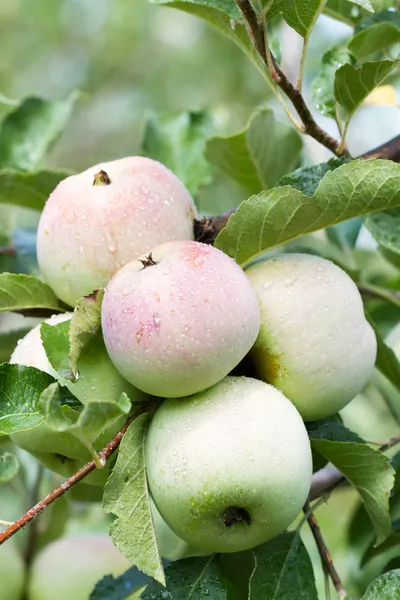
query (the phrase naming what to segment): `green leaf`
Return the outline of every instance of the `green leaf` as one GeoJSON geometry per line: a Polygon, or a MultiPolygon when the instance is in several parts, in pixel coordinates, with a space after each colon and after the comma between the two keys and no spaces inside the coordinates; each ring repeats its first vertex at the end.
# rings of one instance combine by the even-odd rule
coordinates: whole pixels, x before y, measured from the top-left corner
{"type": "Polygon", "coordinates": [[[122,394],[118,401],[103,401],[89,400],[83,407],[81,411],[77,413],[67,405],[62,405],[59,384],[55,382],[43,391],[40,398],[40,409],[45,416],[46,420],[46,424],[52,431],[65,432],[70,433],[82,441],[87,447],[91,448],[92,443],[123,416],[128,414],[131,408],[131,403],[126,394],[122,394]]]}
{"type": "Polygon", "coordinates": [[[326,0],[309,0],[305,2],[304,0],[295,0],[282,10],[282,15],[286,22],[300,35],[305,38],[308,38],[315,24],[318,17],[321,13],[326,3],[326,0]]]}
{"type": "Polygon", "coordinates": [[[391,493],[395,493],[400,492],[400,451],[399,451],[392,457],[391,462],[392,465],[395,470],[395,480],[394,485],[391,493]]]}
{"type": "Polygon", "coordinates": [[[69,335],[70,351],[69,356],[71,369],[74,376],[77,374],[78,362],[83,350],[94,336],[101,332],[101,307],[104,294],[104,290],[100,289],[85,297],[79,300],[75,309],[69,328],[69,335]]]}
{"type": "Polygon", "coordinates": [[[142,151],[144,155],[159,161],[171,169],[185,185],[192,195],[196,194],[199,186],[211,182],[211,168],[204,155],[206,142],[213,132],[214,127],[211,117],[205,112],[188,111],[172,118],[158,118],[153,112],[148,115],[145,125],[142,143],[142,151]]]}
{"type": "Polygon", "coordinates": [[[39,409],[39,400],[42,393],[54,380],[51,376],[33,367],[27,367],[5,363],[0,366],[0,435],[9,435],[32,428],[44,421],[39,409]]]}
{"type": "Polygon", "coordinates": [[[318,596],[316,588],[312,564],[307,552],[297,532],[287,532],[252,550],[256,560],[256,566],[250,580],[250,589],[249,600],[266,600],[270,598],[276,600],[317,600],[318,596]]]}
{"type": "Polygon", "coordinates": [[[234,0],[150,0],[154,4],[169,6],[199,17],[205,20],[218,28],[221,32],[238,45],[241,49],[250,59],[257,68],[265,75],[265,70],[263,64],[250,39],[247,32],[242,15],[237,6],[234,0]]]}
{"type": "Polygon", "coordinates": [[[390,535],[391,525],[389,511],[389,494],[394,482],[394,471],[390,464],[388,457],[364,444],[344,441],[334,441],[330,439],[324,439],[319,436],[314,437],[314,432],[310,431],[311,446],[315,449],[338,469],[358,491],[368,513],[376,533],[376,545],[381,543],[390,535]]]}
{"type": "Polygon", "coordinates": [[[376,23],[356,34],[349,43],[349,49],[354,56],[359,60],[364,59],[372,54],[383,51],[389,48],[400,41],[400,28],[393,23],[387,22],[382,22],[380,23],[376,23]]]}
{"type": "Polygon", "coordinates": [[[18,171],[7,168],[0,170],[0,203],[4,203],[16,205],[37,210],[42,210],[50,194],[55,188],[61,180],[72,174],[72,172],[62,171],[54,171],[46,170],[28,173],[18,171]]]}
{"type": "Polygon", "coordinates": [[[8,452],[0,453],[0,483],[4,483],[9,481],[14,478],[17,474],[19,470],[19,462],[15,454],[8,452]]]}
{"type": "MultiPolygon", "coordinates": [[[[75,378],[71,371],[70,360],[70,320],[53,326],[42,322],[41,329],[41,337],[46,354],[52,366],[59,374],[58,380],[62,385],[66,385],[72,394],[84,404],[91,400],[102,402],[118,401],[122,393],[126,393],[133,402],[142,402],[148,397],[132,386],[120,376],[110,359],[105,347],[101,331],[94,335],[89,336],[89,326],[90,322],[88,319],[87,324],[85,344],[77,357],[77,366],[79,377],[75,378]]],[[[78,325],[77,330],[81,331],[82,335],[85,328],[85,317],[83,312],[78,318],[78,325]]],[[[95,307],[88,304],[86,308],[95,312],[95,307]]]]}
{"type": "Polygon", "coordinates": [[[345,64],[336,71],[334,87],[335,97],[351,117],[366,97],[372,92],[375,87],[379,86],[394,69],[399,64],[399,60],[385,60],[376,62],[366,62],[361,67],[357,68],[349,64],[345,64]]]}
{"type": "MultiPolygon", "coordinates": [[[[364,30],[377,23],[391,23],[400,28],[400,14],[398,10],[392,10],[395,6],[395,0],[394,1],[392,7],[390,9],[390,1],[386,2],[387,6],[379,6],[377,1],[375,2],[377,12],[373,14],[369,14],[356,24],[355,32],[356,34],[363,30],[364,30]],[[381,10],[383,8],[386,10],[381,10]]],[[[383,0],[383,4],[385,4],[385,0],[383,0]]]]}
{"type": "MultiPolygon", "coordinates": [[[[217,136],[208,141],[206,149],[206,157],[215,169],[215,176],[220,178],[227,191],[228,203],[226,209],[233,207],[251,195],[272,187],[286,173],[292,171],[298,161],[301,148],[301,138],[294,129],[275,120],[272,110],[266,108],[254,113],[245,129],[234,135],[225,137],[217,136]]],[[[215,189],[212,183],[208,188],[207,192],[214,201],[215,189]]],[[[204,202],[200,193],[200,206],[204,209],[204,202]]]]}
{"type": "Polygon", "coordinates": [[[105,486],[103,501],[103,506],[106,512],[113,513],[116,517],[110,527],[110,534],[116,547],[140,570],[165,586],[165,577],[159,553],[151,514],[150,499],[145,470],[145,459],[144,455],[145,441],[148,423],[148,415],[143,415],[132,423],[123,437],[115,466],[105,486]]]}
{"type": "Polygon", "coordinates": [[[350,159],[344,158],[332,158],[326,162],[300,168],[287,175],[283,176],[277,183],[277,187],[290,186],[308,196],[311,198],[316,191],[320,182],[327,173],[336,169],[342,165],[351,162],[350,159]]]}
{"type": "Polygon", "coordinates": [[[353,27],[363,18],[370,13],[359,7],[355,6],[348,0],[328,0],[324,10],[324,13],[333,18],[343,22],[352,27],[353,27]]]}
{"type": "Polygon", "coordinates": [[[400,548],[400,521],[398,521],[393,523],[392,530],[389,536],[380,546],[376,547],[370,546],[365,553],[363,557],[361,562],[361,566],[365,565],[368,562],[375,557],[380,555],[384,552],[393,548],[398,547],[400,548]]]}
{"type": "Polygon", "coordinates": [[[400,208],[394,209],[375,213],[366,217],[364,224],[382,248],[383,247],[400,256],[400,208]]]}
{"type": "Polygon", "coordinates": [[[351,61],[347,46],[340,44],[333,47],[323,55],[321,63],[321,69],[318,75],[312,84],[312,90],[313,100],[317,108],[322,115],[336,119],[336,105],[334,89],[335,76],[338,68],[351,61]]]}
{"type": "Polygon", "coordinates": [[[228,600],[249,600],[249,591],[250,579],[255,567],[255,556],[252,550],[247,550],[238,552],[221,554],[220,557],[219,565],[227,583],[228,595],[228,600]]]}
{"type": "Polygon", "coordinates": [[[328,239],[338,247],[345,250],[350,248],[354,248],[363,223],[362,219],[358,217],[327,228],[326,232],[328,239]]]}
{"type": "Polygon", "coordinates": [[[32,316],[38,316],[52,314],[58,312],[64,312],[64,308],[49,286],[33,276],[21,274],[3,273],[0,276],[0,312],[6,312],[11,311],[15,312],[28,313],[32,316]]]}
{"type": "MultiPolygon", "coordinates": [[[[135,567],[131,567],[130,569],[118,577],[115,578],[111,575],[107,575],[97,583],[88,600],[133,600],[131,594],[136,590],[147,584],[150,579],[144,575],[135,567]]],[[[140,598],[139,592],[137,598],[140,598]]]]}
{"type": "Polygon", "coordinates": [[[400,600],[400,569],[396,569],[388,572],[382,575],[369,585],[364,596],[363,595],[362,600],[400,600]]]}
{"type": "Polygon", "coordinates": [[[263,13],[262,13],[267,23],[275,16],[281,12],[288,6],[297,1],[295,0],[257,0],[259,7],[264,9],[263,13]]]}
{"type": "Polygon", "coordinates": [[[1,124],[0,133],[0,166],[5,167],[10,167],[29,171],[37,168],[54,142],[64,129],[69,119],[77,97],[77,93],[72,93],[65,102],[53,102],[34,97],[27,98],[14,110],[7,115],[1,124]]]}
{"type": "Polygon", "coordinates": [[[289,186],[275,188],[244,201],[217,238],[216,246],[234,258],[239,264],[243,264],[268,249],[303,235],[364,214],[400,205],[400,198],[398,191],[400,184],[400,165],[384,160],[370,159],[372,160],[355,160],[327,173],[320,182],[314,195],[310,198],[289,186]]]}
{"type": "Polygon", "coordinates": [[[166,589],[158,583],[153,582],[148,585],[141,596],[141,600],[201,600],[208,598],[215,600],[227,600],[228,597],[225,583],[216,556],[212,555],[204,558],[192,558],[178,561],[169,566],[165,571],[166,579],[166,589]]]}
{"type": "Polygon", "coordinates": [[[347,442],[364,443],[364,440],[359,436],[344,426],[339,418],[335,417],[319,420],[321,421],[311,422],[306,424],[310,437],[316,440],[320,439],[338,442],[347,442]]]}
{"type": "Polygon", "coordinates": [[[365,312],[366,316],[370,324],[374,330],[377,342],[377,350],[376,367],[395,387],[400,392],[400,364],[394,352],[384,341],[376,325],[366,310],[365,312]]]}
{"type": "Polygon", "coordinates": [[[43,345],[47,356],[53,368],[58,372],[60,376],[68,380],[73,380],[74,378],[70,367],[69,356],[69,338],[68,334],[70,325],[70,319],[55,326],[47,323],[45,321],[41,323],[40,332],[43,345]]]}

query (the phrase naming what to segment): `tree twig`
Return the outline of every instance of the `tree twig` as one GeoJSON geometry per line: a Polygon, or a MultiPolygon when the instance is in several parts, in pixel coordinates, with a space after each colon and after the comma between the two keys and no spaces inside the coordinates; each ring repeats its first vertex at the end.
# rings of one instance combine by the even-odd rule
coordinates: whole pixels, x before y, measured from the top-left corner
{"type": "Polygon", "coordinates": [[[400,134],[381,145],[373,149],[362,155],[363,158],[379,158],[391,160],[395,162],[400,162],[400,134]]]}
{"type": "MultiPolygon", "coordinates": [[[[0,534],[0,545],[6,541],[32,521],[55,501],[66,493],[74,486],[85,478],[93,471],[97,468],[94,460],[92,460],[83,467],[29,510],[19,519],[7,528],[4,532],[0,534]]],[[[101,462],[105,464],[108,458],[115,452],[128,428],[139,416],[153,409],[157,405],[154,401],[141,406],[126,422],[119,432],[115,436],[98,454],[101,462]]]]}
{"type": "MultiPolygon", "coordinates": [[[[328,573],[339,596],[340,600],[342,600],[348,595],[339,576],[334,566],[333,561],[322,535],[319,525],[313,513],[311,511],[307,519],[309,525],[319,552],[324,570],[328,573]]],[[[310,511],[309,503],[307,502],[304,507],[304,512],[310,511]]]]}
{"type": "Polygon", "coordinates": [[[14,248],[10,246],[0,246],[0,255],[16,256],[16,252],[14,248]]]}
{"type": "Polygon", "coordinates": [[[250,37],[258,53],[270,72],[272,78],[290,100],[304,125],[304,133],[311,136],[327,148],[337,155],[347,155],[347,150],[338,151],[339,142],[322,129],[315,121],[300,91],[290,81],[281,69],[272,53],[267,53],[265,39],[264,24],[258,18],[249,0],[235,0],[238,7],[241,11],[246,21],[250,37]]]}

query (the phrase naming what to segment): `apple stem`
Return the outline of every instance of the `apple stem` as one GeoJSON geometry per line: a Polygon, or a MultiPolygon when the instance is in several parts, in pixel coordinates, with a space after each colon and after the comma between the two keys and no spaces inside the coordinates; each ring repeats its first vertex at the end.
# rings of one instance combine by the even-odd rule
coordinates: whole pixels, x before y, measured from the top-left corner
{"type": "Polygon", "coordinates": [[[148,267],[157,265],[157,262],[155,262],[152,256],[152,253],[151,253],[144,259],[138,259],[142,264],[144,269],[148,267]]]}
{"type": "Polygon", "coordinates": [[[108,175],[104,170],[100,170],[97,174],[94,175],[94,178],[93,185],[110,185],[111,181],[108,175]]]}
{"type": "Polygon", "coordinates": [[[250,526],[251,522],[251,518],[249,512],[245,509],[241,507],[233,506],[227,509],[224,513],[223,518],[224,525],[229,529],[233,525],[237,523],[244,522],[250,526]]]}

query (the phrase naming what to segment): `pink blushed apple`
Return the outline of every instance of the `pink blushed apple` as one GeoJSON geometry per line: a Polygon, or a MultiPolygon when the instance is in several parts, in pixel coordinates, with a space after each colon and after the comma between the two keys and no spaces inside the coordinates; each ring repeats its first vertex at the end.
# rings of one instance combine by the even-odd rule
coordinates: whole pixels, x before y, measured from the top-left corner
{"type": "Polygon", "coordinates": [[[193,200],[181,181],[168,169],[160,163],[144,157],[130,157],[94,166],[79,174],[68,177],[60,183],[50,196],[42,213],[38,228],[37,247],[38,262],[43,277],[59,298],[73,307],[79,298],[108,283],[117,270],[130,261],[151,250],[156,245],[170,240],[194,238],[193,225],[197,214],[193,200]]]}
{"type": "Polygon", "coordinates": [[[104,339],[111,360],[122,375],[137,388],[155,396],[178,397],[195,393],[216,383],[231,371],[250,350],[258,334],[260,321],[258,302],[250,283],[241,268],[229,257],[214,247],[191,241],[176,241],[160,245],[147,257],[131,262],[117,273],[106,288],[102,309],[102,324],[104,339]]]}

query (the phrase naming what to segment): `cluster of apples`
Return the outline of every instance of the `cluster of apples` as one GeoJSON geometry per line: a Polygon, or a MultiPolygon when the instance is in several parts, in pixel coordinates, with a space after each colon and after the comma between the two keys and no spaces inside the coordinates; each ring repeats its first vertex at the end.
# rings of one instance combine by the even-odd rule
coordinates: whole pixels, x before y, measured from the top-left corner
{"type": "MultiPolygon", "coordinates": [[[[312,474],[311,450],[304,422],[328,417],[338,412],[363,388],[372,371],[376,356],[376,338],[365,317],[358,289],[349,276],[332,262],[308,254],[283,254],[251,264],[245,271],[219,249],[193,241],[196,209],[191,196],[176,176],[163,165],[147,158],[132,157],[97,166],[63,180],[47,201],[38,228],[38,262],[44,278],[61,300],[72,307],[83,296],[100,287],[106,287],[102,308],[102,326],[105,348],[100,364],[109,371],[109,394],[126,391],[132,400],[144,394],[165,398],[151,421],[146,442],[146,468],[151,495],[166,524],[185,542],[204,552],[233,552],[248,549],[277,535],[293,522],[308,496],[312,474]],[[248,356],[257,378],[242,376],[241,365],[248,356]]],[[[75,461],[81,460],[85,448],[72,452],[64,436],[65,446],[60,449],[60,435],[50,443],[43,424],[42,447],[37,443],[40,428],[14,436],[17,443],[45,461],[45,454],[60,453],[75,461]]],[[[16,347],[11,362],[33,365],[52,373],[37,330],[16,347]]],[[[72,391],[79,390],[79,382],[69,384],[72,391]]],[[[70,313],[56,319],[72,318],[70,313]]]]}

